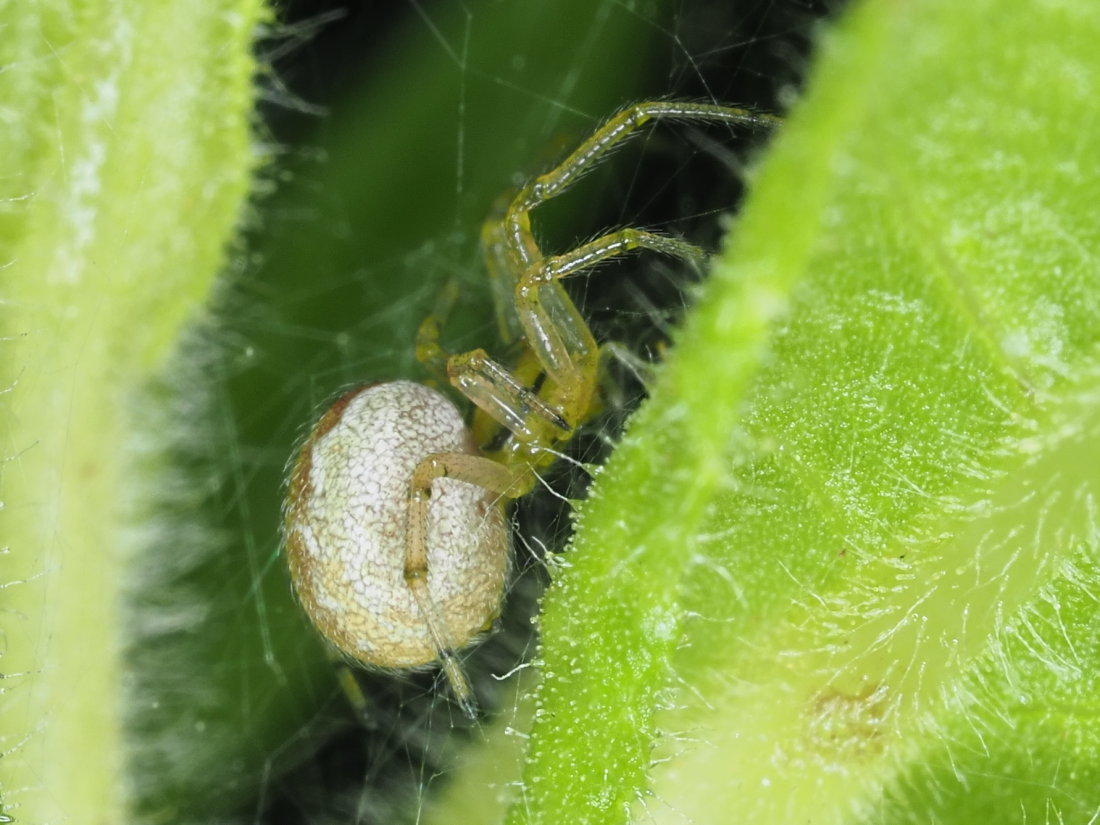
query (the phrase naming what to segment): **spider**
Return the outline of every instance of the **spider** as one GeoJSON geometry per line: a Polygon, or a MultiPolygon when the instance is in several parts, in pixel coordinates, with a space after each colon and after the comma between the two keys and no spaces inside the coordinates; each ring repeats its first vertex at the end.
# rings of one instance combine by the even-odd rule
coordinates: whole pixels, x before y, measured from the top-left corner
{"type": "Polygon", "coordinates": [[[477,714],[472,691],[455,653],[492,625],[499,612],[508,567],[509,541],[502,504],[532,490],[539,473],[560,455],[560,447],[597,412],[601,350],[561,281],[632,250],[646,250],[694,262],[704,260],[703,250],[680,239],[632,227],[610,232],[560,255],[544,255],[531,231],[530,211],[562,193],[650,120],[713,122],[756,128],[774,126],[775,117],[724,106],[689,102],[655,101],[632,104],[608,120],[553,169],[529,181],[516,193],[501,217],[486,222],[481,237],[487,267],[498,301],[498,316],[504,339],[521,342],[521,352],[510,370],[479,349],[450,355],[439,345],[439,334],[452,294],[421,325],[417,340],[417,358],[446,375],[448,382],[476,406],[470,430],[455,405],[437,390],[406,380],[357,387],[341,395],[313,426],[292,463],[284,512],[284,541],[294,590],[314,625],[338,651],[358,663],[385,668],[410,668],[440,662],[461,709],[472,718],[477,714]]]}

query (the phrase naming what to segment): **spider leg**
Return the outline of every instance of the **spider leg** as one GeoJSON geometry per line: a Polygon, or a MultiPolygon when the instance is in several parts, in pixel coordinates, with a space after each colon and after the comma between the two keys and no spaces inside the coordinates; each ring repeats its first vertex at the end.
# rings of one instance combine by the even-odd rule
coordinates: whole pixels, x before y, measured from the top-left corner
{"type": "Polygon", "coordinates": [[[570,422],[570,431],[593,414],[597,407],[595,393],[598,382],[598,347],[585,321],[559,282],[602,261],[634,249],[646,249],[699,263],[705,258],[703,251],[682,240],[638,229],[625,229],[605,235],[562,255],[543,258],[530,226],[530,210],[563,193],[650,120],[673,120],[720,123],[755,128],[772,128],[781,121],[773,116],[713,104],[667,101],[653,101],[634,104],[612,117],[553,169],[529,182],[515,195],[501,220],[487,225],[482,236],[494,281],[502,281],[504,271],[514,276],[514,313],[526,335],[526,340],[549,379],[539,395],[570,422]]]}
{"type": "Polygon", "coordinates": [[[652,120],[670,120],[723,123],[754,128],[773,128],[781,122],[777,117],[736,108],[711,104],[670,101],[649,101],[634,104],[622,110],[607,121],[552,170],[538,177],[519,191],[509,207],[505,221],[514,239],[517,232],[524,232],[522,215],[540,204],[561,194],[625,141],[636,134],[639,127],[652,120]]]}
{"type": "Polygon", "coordinates": [[[410,573],[406,570],[406,581],[417,603],[418,608],[436,647],[442,667],[455,698],[463,712],[469,719],[476,719],[477,714],[476,703],[473,692],[462,668],[455,655],[455,648],[438,607],[431,597],[427,583],[427,569],[422,572],[410,573]]]}
{"type": "MultiPolygon", "coordinates": [[[[523,337],[530,353],[525,374],[516,378],[478,350],[446,358],[449,381],[514,436],[493,455],[506,463],[527,463],[530,468],[550,463],[546,448],[568,439],[578,425],[592,417],[598,409],[600,350],[589,327],[560,282],[603,261],[636,249],[644,249],[699,263],[706,257],[700,249],[685,241],[635,228],[609,233],[559,256],[544,257],[531,230],[530,210],[568,190],[577,180],[651,120],[681,120],[769,128],[780,121],[772,116],[712,104],[654,101],[635,104],[614,115],[557,166],[519,189],[500,219],[487,221],[482,230],[482,245],[497,308],[496,315],[502,338],[508,343],[523,337]]],[[[438,363],[445,354],[438,346],[438,327],[425,326],[424,360],[438,363]]]]}
{"type": "Polygon", "coordinates": [[[607,234],[563,254],[547,258],[543,263],[531,267],[521,276],[516,289],[516,305],[530,345],[548,374],[559,387],[573,386],[578,380],[594,380],[596,364],[594,356],[596,348],[586,323],[560,285],[560,280],[590,269],[603,261],[641,248],[680,258],[701,266],[705,260],[705,253],[694,245],[680,239],[642,230],[628,228],[607,234]]]}
{"type": "Polygon", "coordinates": [[[442,348],[440,341],[441,331],[457,300],[459,287],[454,279],[447,281],[441,290],[432,312],[423,319],[417,331],[415,352],[417,360],[426,366],[445,382],[447,373],[446,369],[449,353],[442,348]]]}
{"type": "Polygon", "coordinates": [[[704,250],[695,245],[678,238],[633,228],[626,228],[603,235],[564,254],[547,258],[543,267],[526,271],[520,286],[550,277],[561,279],[591,268],[604,260],[636,250],[643,249],[679,258],[700,266],[704,264],[707,256],[704,250]]]}
{"type": "Polygon", "coordinates": [[[483,224],[481,235],[481,247],[493,297],[496,320],[501,340],[504,344],[511,344],[523,337],[523,329],[516,311],[514,300],[515,285],[518,272],[522,271],[522,264],[517,263],[506,240],[504,232],[505,225],[498,214],[483,224]]]}
{"type": "Polygon", "coordinates": [[[338,686],[355,714],[360,719],[366,719],[369,711],[369,702],[367,698],[355,677],[353,666],[344,657],[330,653],[330,658],[336,670],[338,686]]]}
{"type": "Polygon", "coordinates": [[[469,718],[476,719],[476,706],[472,690],[455,655],[456,645],[439,608],[431,595],[428,584],[428,538],[429,508],[433,480],[441,478],[453,478],[479,486],[503,496],[515,497],[519,473],[515,470],[483,457],[461,453],[436,453],[428,456],[419,463],[413,473],[409,488],[409,506],[406,528],[406,550],[404,565],[404,578],[411,591],[442,662],[444,672],[460,707],[469,718]]]}
{"type": "Polygon", "coordinates": [[[448,363],[448,375],[453,385],[491,417],[509,430],[520,443],[533,444],[549,434],[551,440],[561,438],[571,431],[572,425],[558,410],[521,382],[513,373],[491,358],[481,348],[466,353],[452,356],[448,363]]]}

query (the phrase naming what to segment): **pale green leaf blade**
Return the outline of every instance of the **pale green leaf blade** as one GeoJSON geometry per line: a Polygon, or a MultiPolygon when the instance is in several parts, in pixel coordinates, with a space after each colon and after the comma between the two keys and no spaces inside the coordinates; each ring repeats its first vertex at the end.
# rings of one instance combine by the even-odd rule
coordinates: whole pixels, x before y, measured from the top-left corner
{"type": "Polygon", "coordinates": [[[126,511],[144,482],[129,459],[134,427],[131,404],[214,279],[238,222],[257,159],[251,136],[254,62],[251,38],[266,14],[260,0],[216,0],[199,4],[85,1],[0,4],[0,150],[5,170],[0,179],[0,261],[3,265],[2,374],[2,565],[3,711],[0,715],[0,787],[5,813],[22,822],[126,822],[122,714],[125,703],[120,598],[132,535],[126,511]]]}
{"type": "Polygon", "coordinates": [[[629,810],[657,821],[870,821],[1085,821],[1097,811],[1096,669],[1097,543],[1100,250],[1097,106],[1099,13],[1091,3],[958,4],[864,2],[827,41],[819,71],[760,175],[756,191],[661,380],[580,516],[577,545],[547,598],[542,622],[544,675],[525,777],[512,821],[624,821],[629,810]]]}

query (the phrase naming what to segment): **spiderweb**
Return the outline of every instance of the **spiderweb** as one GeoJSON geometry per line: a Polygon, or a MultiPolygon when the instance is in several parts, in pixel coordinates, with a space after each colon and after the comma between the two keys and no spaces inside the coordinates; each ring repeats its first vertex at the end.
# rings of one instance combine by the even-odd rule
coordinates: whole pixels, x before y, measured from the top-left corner
{"type": "MultiPolygon", "coordinates": [[[[247,823],[491,822],[518,781],[535,638],[532,620],[552,566],[567,562],[569,500],[583,497],[592,466],[603,460],[645,388],[645,369],[620,367],[603,418],[580,435],[540,488],[513,508],[515,569],[497,633],[462,655],[487,715],[475,726],[460,717],[435,670],[401,675],[343,670],[332,662],[293,599],[277,544],[283,470],[295,443],[328,397],[347,385],[426,374],[413,357],[414,331],[443,283],[457,279],[463,294],[444,336],[449,348],[498,347],[491,301],[476,248],[478,227],[499,194],[551,162],[624,102],[673,96],[779,111],[796,95],[814,23],[839,4],[822,0],[754,0],[653,3],[582,1],[407,3],[292,2],[264,50],[271,63],[259,132],[271,150],[251,225],[204,323],[194,328],[158,392],[167,416],[148,425],[171,428],[174,448],[149,499],[162,521],[149,529],[147,558],[130,586],[135,630],[130,656],[135,672],[130,712],[135,793],[146,822],[247,823]],[[503,766],[488,790],[464,790],[466,764],[492,759],[503,766]],[[340,683],[353,680],[363,700],[350,703],[340,683]]],[[[637,225],[676,233],[712,250],[738,197],[751,141],[729,130],[663,127],[646,132],[559,201],[538,210],[536,231],[547,250],[564,250],[608,227],[637,225]]],[[[610,265],[568,286],[600,341],[616,341],[645,361],[658,360],[701,275],[682,265],[639,257],[610,265]]]]}

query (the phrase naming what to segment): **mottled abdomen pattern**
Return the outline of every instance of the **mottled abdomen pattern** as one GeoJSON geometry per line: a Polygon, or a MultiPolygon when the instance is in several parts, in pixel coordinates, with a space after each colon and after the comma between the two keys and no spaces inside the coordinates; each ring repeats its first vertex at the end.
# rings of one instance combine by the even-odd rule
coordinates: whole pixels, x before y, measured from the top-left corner
{"type": "MultiPolygon", "coordinates": [[[[284,523],[285,544],[294,590],[319,631],[342,652],[364,663],[391,668],[415,666],[437,660],[439,653],[404,577],[409,482],[418,463],[432,453],[476,453],[457,408],[438,391],[409,381],[394,381],[352,390],[339,399],[313,428],[294,461],[284,523]]],[[[428,525],[428,588],[456,647],[461,647],[490,625],[499,611],[508,564],[508,537],[499,496],[475,485],[444,477],[433,482],[428,525]]]]}

